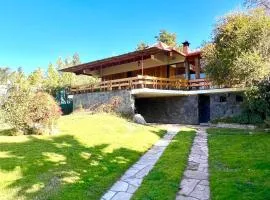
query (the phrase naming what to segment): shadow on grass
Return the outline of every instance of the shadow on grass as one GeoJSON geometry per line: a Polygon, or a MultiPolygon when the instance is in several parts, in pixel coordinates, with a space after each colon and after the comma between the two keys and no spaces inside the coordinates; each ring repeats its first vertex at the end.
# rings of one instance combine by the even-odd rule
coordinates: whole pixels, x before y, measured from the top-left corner
{"type": "MultiPolygon", "coordinates": [[[[16,177],[9,180],[8,176],[4,177],[5,190],[11,194],[4,194],[5,199],[9,198],[14,199],[22,197],[28,199],[98,199],[123,172],[134,162],[138,159],[141,153],[136,151],[124,148],[117,149],[110,153],[103,151],[110,144],[102,144],[90,147],[84,145],[71,135],[64,135],[41,139],[31,136],[26,136],[28,140],[23,142],[1,143],[0,148],[0,169],[4,175],[9,173],[14,173],[16,177]]],[[[155,133],[160,136],[165,132],[155,133]]]]}

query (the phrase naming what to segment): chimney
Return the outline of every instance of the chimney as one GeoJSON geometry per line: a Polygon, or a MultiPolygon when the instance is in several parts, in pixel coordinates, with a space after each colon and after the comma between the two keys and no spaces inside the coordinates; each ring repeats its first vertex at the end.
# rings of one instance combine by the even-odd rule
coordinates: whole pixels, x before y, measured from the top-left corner
{"type": "Polygon", "coordinates": [[[181,44],[183,44],[183,52],[184,54],[188,54],[189,50],[189,46],[190,44],[187,40],[181,44]]]}

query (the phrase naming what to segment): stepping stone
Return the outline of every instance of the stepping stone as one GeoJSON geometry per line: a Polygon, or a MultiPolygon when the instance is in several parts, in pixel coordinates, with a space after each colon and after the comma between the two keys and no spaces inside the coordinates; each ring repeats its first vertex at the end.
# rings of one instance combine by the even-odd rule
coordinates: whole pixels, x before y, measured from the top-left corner
{"type": "Polygon", "coordinates": [[[116,194],[112,199],[113,200],[126,200],[131,198],[132,196],[132,194],[125,192],[120,192],[116,194]]]}
{"type": "Polygon", "coordinates": [[[209,186],[202,185],[198,184],[195,188],[193,192],[189,195],[192,197],[202,200],[208,200],[210,196],[210,193],[209,186]]]}
{"type": "Polygon", "coordinates": [[[117,182],[112,186],[111,191],[119,192],[120,191],[124,191],[122,192],[127,191],[129,184],[123,181],[119,181],[117,182]]]}
{"type": "Polygon", "coordinates": [[[180,187],[181,189],[179,193],[179,194],[187,196],[191,193],[200,181],[201,180],[193,179],[184,179],[181,183],[180,187]]]}
{"type": "Polygon", "coordinates": [[[117,192],[109,191],[102,197],[102,200],[108,200],[112,199],[112,198],[116,193],[117,192]]]}
{"type": "Polygon", "coordinates": [[[188,161],[189,159],[188,165],[184,173],[184,177],[181,182],[179,190],[176,197],[176,200],[210,200],[210,193],[209,184],[208,177],[209,179],[208,170],[208,154],[207,137],[207,133],[201,130],[196,132],[196,136],[194,139],[190,155],[188,161]]]}

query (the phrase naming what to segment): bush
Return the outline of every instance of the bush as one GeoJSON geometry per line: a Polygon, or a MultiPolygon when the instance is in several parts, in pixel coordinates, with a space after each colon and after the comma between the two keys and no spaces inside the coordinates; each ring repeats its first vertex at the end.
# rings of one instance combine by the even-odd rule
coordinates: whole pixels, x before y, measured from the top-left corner
{"type": "Polygon", "coordinates": [[[97,112],[114,113],[118,113],[119,111],[120,104],[121,104],[123,100],[122,98],[118,96],[115,96],[111,98],[108,103],[101,104],[97,106],[97,107],[93,109],[95,111],[93,112],[97,112]]]}
{"type": "Polygon", "coordinates": [[[212,123],[216,123],[220,122],[225,123],[229,123],[246,124],[252,124],[256,125],[263,124],[264,122],[263,118],[259,115],[258,114],[246,111],[245,111],[239,115],[233,117],[229,117],[217,119],[212,121],[212,123]]]}
{"type": "Polygon", "coordinates": [[[60,108],[55,101],[52,96],[46,93],[40,92],[34,93],[29,90],[16,89],[9,92],[7,98],[1,107],[2,108],[3,116],[5,122],[10,125],[18,132],[22,131],[25,134],[42,134],[44,130],[50,130],[60,116],[61,112],[60,108]]]}
{"type": "Polygon", "coordinates": [[[41,129],[38,127],[44,127],[44,128],[48,127],[50,128],[54,125],[56,121],[61,115],[61,110],[60,108],[52,96],[47,93],[41,92],[36,93],[38,94],[33,95],[33,100],[29,109],[29,116],[31,127],[35,127],[36,130],[41,129]]]}
{"type": "Polygon", "coordinates": [[[245,107],[253,113],[258,113],[264,119],[266,119],[269,115],[270,117],[270,78],[267,79],[262,81],[258,83],[247,91],[246,94],[246,100],[245,107]]]}

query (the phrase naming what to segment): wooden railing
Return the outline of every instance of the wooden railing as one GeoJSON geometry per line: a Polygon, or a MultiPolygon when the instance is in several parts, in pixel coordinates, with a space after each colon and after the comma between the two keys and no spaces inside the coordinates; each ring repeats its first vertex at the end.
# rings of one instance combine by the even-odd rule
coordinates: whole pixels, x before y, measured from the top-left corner
{"type": "Polygon", "coordinates": [[[71,93],[80,93],[100,91],[107,91],[114,90],[129,89],[144,88],[161,89],[182,90],[186,90],[192,88],[207,88],[210,86],[210,82],[209,82],[204,79],[189,80],[177,78],[165,78],[137,75],[139,76],[129,78],[117,79],[115,80],[103,81],[97,84],[89,85],[82,85],[74,87],[71,88],[71,93]]]}

